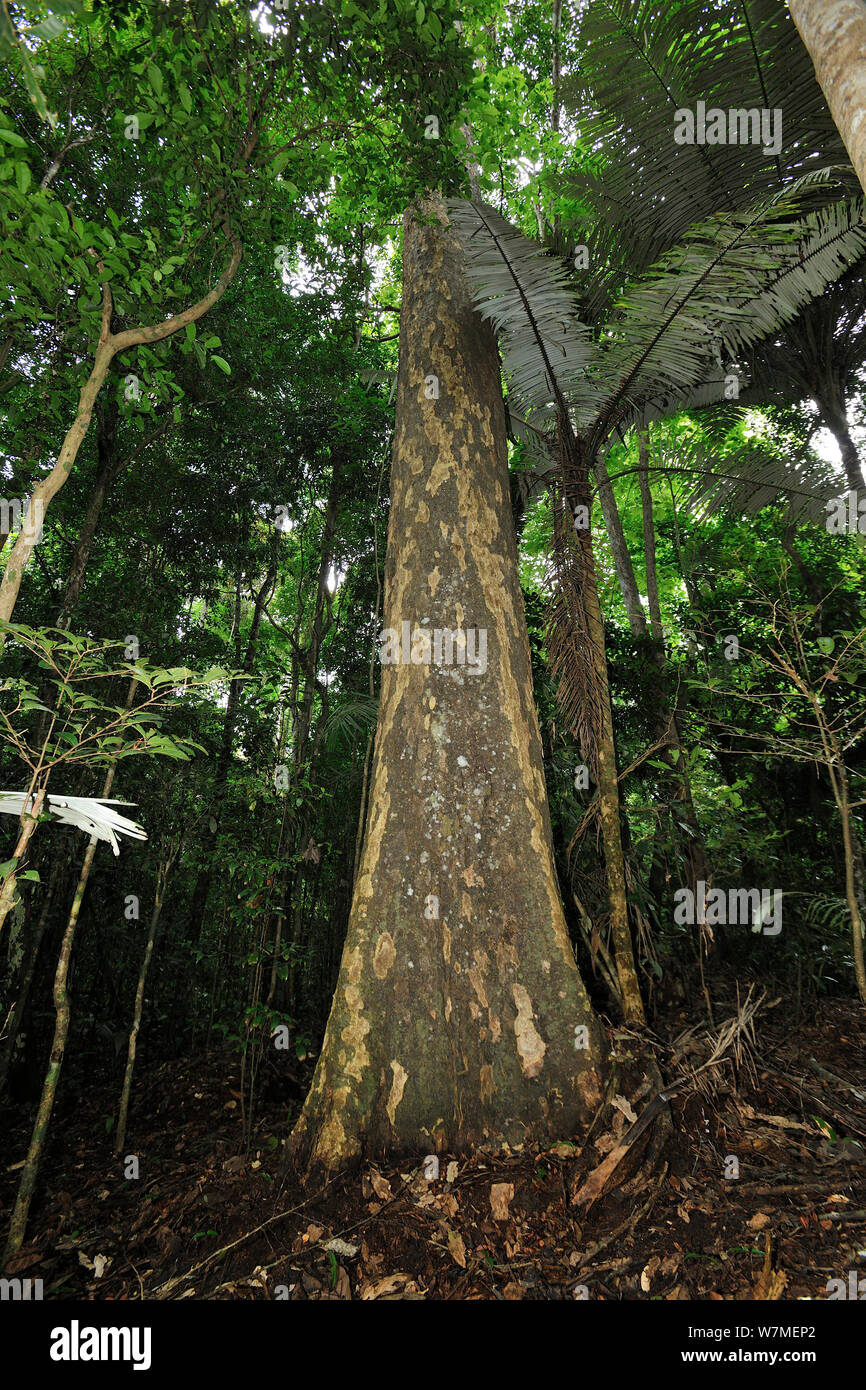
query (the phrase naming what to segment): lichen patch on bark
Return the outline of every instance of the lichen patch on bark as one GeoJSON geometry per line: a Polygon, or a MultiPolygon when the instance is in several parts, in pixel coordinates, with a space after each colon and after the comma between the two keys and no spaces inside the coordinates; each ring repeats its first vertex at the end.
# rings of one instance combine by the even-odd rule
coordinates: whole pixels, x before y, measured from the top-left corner
{"type": "Polygon", "coordinates": [[[408,1077],[408,1073],[398,1061],[392,1060],[390,1064],[393,1075],[391,1089],[386,1109],[391,1126],[395,1125],[396,1111],[402,1100],[405,1087],[408,1077]]]}
{"type": "Polygon", "coordinates": [[[512,992],[517,1011],[514,1027],[518,1051],[524,1076],[531,1079],[542,1071],[546,1049],[546,1045],[535,1028],[532,1002],[524,986],[520,984],[514,984],[512,992]]]}
{"type": "Polygon", "coordinates": [[[373,969],[378,979],[384,980],[387,976],[393,965],[396,958],[396,949],[392,936],[386,931],[378,938],[373,958],[373,969]]]}

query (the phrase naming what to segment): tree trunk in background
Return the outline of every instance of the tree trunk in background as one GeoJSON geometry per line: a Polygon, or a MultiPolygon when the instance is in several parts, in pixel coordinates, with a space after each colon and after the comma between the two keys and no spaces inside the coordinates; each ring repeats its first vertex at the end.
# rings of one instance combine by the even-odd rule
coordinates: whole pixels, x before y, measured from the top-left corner
{"type": "Polygon", "coordinates": [[[660,750],[660,756],[671,766],[672,774],[668,795],[676,807],[675,834],[681,843],[688,883],[693,892],[698,881],[709,881],[708,858],[692,795],[687,762],[675,711],[671,707],[665,686],[666,664],[655,558],[655,541],[651,494],[648,476],[648,451],[645,439],[642,435],[639,444],[639,475],[641,488],[648,596],[650,601],[650,628],[640,599],[636,577],[613,490],[601,452],[596,457],[595,468],[603,514],[632,635],[636,641],[645,643],[654,669],[653,688],[656,716],[654,733],[657,739],[669,738],[669,744],[660,750]]]}
{"type": "Polygon", "coordinates": [[[814,64],[816,76],[863,188],[866,193],[866,7],[861,0],[788,0],[788,9],[814,64]]]}
{"type": "MultiPolygon", "coordinates": [[[[845,400],[841,392],[831,399],[823,393],[813,393],[813,398],[828,429],[833,435],[840,450],[843,466],[849,487],[859,492],[864,486],[863,474],[859,454],[849,430],[845,400]]],[[[864,121],[866,121],[866,106],[864,106],[864,121]]],[[[864,7],[864,18],[866,18],[866,7],[864,7]]]]}
{"type": "MultiPolygon", "coordinates": [[[[215,769],[209,820],[202,851],[203,861],[193,891],[186,939],[194,946],[199,941],[204,920],[213,877],[216,851],[231,762],[241,685],[239,678],[230,682],[217,763],[215,769]]],[[[277,556],[276,551],[264,581],[254,600],[254,607],[246,649],[241,665],[244,672],[252,674],[264,608],[273,590],[277,572],[277,556]]],[[[238,596],[243,578],[238,575],[238,596]]],[[[184,991],[181,995],[185,1001],[189,996],[184,991]]]]}
{"type": "Polygon", "coordinates": [[[473,310],[462,272],[462,256],[438,196],[404,221],[403,300],[384,623],[401,635],[401,624],[487,636],[485,670],[430,660],[421,638],[413,643],[419,662],[384,664],[370,813],[334,1003],[311,1089],[289,1147],[306,1171],[335,1169],[363,1156],[522,1143],[575,1131],[600,1103],[604,1063],[602,1036],[574,962],[554,870],[541,750],[508,489],[505,425],[497,350],[492,332],[473,310]]]}
{"type": "Polygon", "coordinates": [[[639,640],[648,636],[646,617],[640,597],[636,578],[613,489],[607,470],[603,454],[600,450],[595,458],[594,467],[599,493],[599,500],[614,561],[617,576],[632,636],[639,640]]]}
{"type": "Polygon", "coordinates": [[[664,630],[661,612],[657,567],[652,493],[650,485],[648,467],[648,448],[645,435],[641,434],[639,441],[639,481],[641,497],[647,592],[651,635],[654,642],[663,648],[664,642],[664,630]]]}
{"type": "Polygon", "coordinates": [[[684,838],[684,854],[689,888],[694,892],[699,881],[710,883],[711,868],[702,831],[693,800],[686,750],[683,743],[678,709],[672,709],[665,687],[666,665],[667,661],[664,643],[664,629],[661,612],[656,559],[653,501],[649,477],[649,452],[647,436],[641,433],[639,444],[639,478],[641,494],[647,589],[653,649],[658,671],[658,687],[661,715],[658,726],[659,737],[669,728],[674,742],[662,754],[675,771],[674,800],[680,819],[675,828],[679,838],[684,838]]]}
{"type": "Polygon", "coordinates": [[[582,579],[581,592],[587,624],[588,645],[598,699],[600,717],[596,753],[599,803],[610,910],[611,939],[623,1012],[627,1021],[643,1024],[645,1017],[635,963],[629,920],[625,860],[620,819],[620,802],[613,720],[605,645],[603,617],[599,600],[591,529],[578,532],[578,542],[582,555],[582,579]]]}
{"type": "Polygon", "coordinates": [[[149,926],[149,931],[139,975],[133,1013],[133,1019],[128,1041],[127,1060],[122,1087],[114,1149],[117,1154],[122,1153],[125,1140],[130,1096],[137,1049],[137,1043],[143,1011],[145,985],[153,952],[156,934],[164,902],[167,883],[179,846],[176,842],[168,845],[158,867],[154,900],[149,926]]]}
{"type": "MultiPolygon", "coordinates": [[[[24,1238],[31,1203],[44,1150],[62,1068],[70,1021],[70,1008],[67,984],[73,946],[83,899],[99,839],[91,835],[84,857],[61,945],[54,979],[53,996],[55,1008],[55,1026],[48,1067],[44,1081],[38,1111],[11,1218],[9,1232],[0,1270],[20,1248],[24,1238]]],[[[104,800],[109,798],[117,767],[116,763],[108,767],[100,796],[104,800]]],[[[125,708],[131,709],[138,681],[134,678],[129,685],[125,708]]]]}
{"type": "Polygon", "coordinates": [[[22,961],[16,976],[14,991],[14,1000],[0,1033],[2,1040],[0,1051],[0,1097],[4,1094],[16,1049],[17,1040],[25,1014],[41,945],[61,869],[60,861],[55,859],[52,863],[49,881],[36,925],[26,936],[22,961]]]}
{"type": "Polygon", "coordinates": [[[115,434],[118,416],[117,401],[112,399],[107,405],[104,414],[98,416],[96,439],[97,449],[97,470],[69,570],[65,592],[55,626],[66,627],[79,599],[93,542],[107,496],[122,467],[122,461],[117,458],[115,448],[115,434]]]}

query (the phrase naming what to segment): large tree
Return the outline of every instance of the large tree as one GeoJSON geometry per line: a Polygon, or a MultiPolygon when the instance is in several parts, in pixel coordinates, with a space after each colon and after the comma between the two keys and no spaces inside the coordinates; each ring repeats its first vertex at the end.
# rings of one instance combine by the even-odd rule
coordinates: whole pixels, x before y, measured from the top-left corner
{"type": "Polygon", "coordinates": [[[440,199],[432,197],[405,216],[401,334],[386,580],[385,628],[400,634],[408,623],[416,660],[384,661],[370,813],[336,993],[313,1085],[292,1139],[294,1154],[308,1168],[334,1169],[359,1156],[543,1139],[575,1129],[599,1104],[604,1063],[602,1039],[574,961],[557,886],[508,487],[505,422],[496,339],[472,306],[464,275],[462,251],[440,199]],[[437,663],[416,630],[462,632],[476,665],[437,663]]]}
{"type": "Polygon", "coordinates": [[[862,185],[866,192],[866,8],[861,0],[789,0],[788,8],[815,67],[815,73],[862,185]]]}

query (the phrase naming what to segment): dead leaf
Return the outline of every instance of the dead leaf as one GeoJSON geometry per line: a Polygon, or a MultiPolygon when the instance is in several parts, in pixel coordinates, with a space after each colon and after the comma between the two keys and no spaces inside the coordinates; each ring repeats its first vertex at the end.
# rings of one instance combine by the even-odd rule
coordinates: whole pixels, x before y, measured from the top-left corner
{"type": "Polygon", "coordinates": [[[514,1282],[509,1282],[504,1287],[502,1291],[504,1298],[508,1301],[519,1301],[523,1299],[524,1295],[524,1291],[522,1286],[514,1282]]]}
{"type": "Polygon", "coordinates": [[[509,1217],[509,1207],[514,1195],[514,1183],[499,1183],[491,1185],[490,1194],[490,1204],[494,1219],[498,1221],[507,1221],[509,1217]]]}
{"type": "Polygon", "coordinates": [[[361,1300],[372,1300],[399,1293],[405,1290],[414,1291],[417,1287],[408,1273],[396,1272],[371,1282],[364,1283],[361,1288],[361,1300]]]}
{"type": "Polygon", "coordinates": [[[376,1195],[380,1200],[385,1201],[390,1200],[393,1194],[390,1184],[380,1173],[375,1170],[371,1170],[370,1175],[370,1181],[373,1189],[376,1195]]]}
{"type": "Polygon", "coordinates": [[[461,1268],[466,1268],[466,1258],[465,1245],[462,1236],[458,1233],[448,1228],[448,1245],[449,1251],[452,1257],[461,1268]]]}
{"type": "Polygon", "coordinates": [[[658,1268],[660,1263],[660,1256],[653,1256],[644,1268],[640,1276],[640,1286],[643,1292],[650,1293],[652,1279],[658,1268]]]}
{"type": "Polygon", "coordinates": [[[358,1253],[359,1247],[346,1241],[339,1237],[335,1237],[323,1243],[323,1250],[330,1251],[344,1258],[354,1258],[358,1253]]]}
{"type": "Polygon", "coordinates": [[[757,1231],[762,1230],[770,1224],[770,1218],[765,1212],[758,1212],[750,1218],[747,1224],[749,1229],[757,1231]]]}
{"type": "Polygon", "coordinates": [[[457,1178],[459,1170],[459,1166],[457,1162],[452,1160],[448,1164],[446,1170],[446,1182],[452,1184],[457,1178]]]}
{"type": "Polygon", "coordinates": [[[788,1282],[787,1275],[782,1271],[772,1269],[771,1242],[770,1232],[766,1231],[765,1236],[765,1252],[763,1268],[754,1286],[753,1297],[756,1301],[776,1301],[781,1299],[788,1282]]]}
{"type": "Polygon", "coordinates": [[[638,1117],[627,1099],[621,1095],[614,1095],[611,1102],[612,1105],[623,1114],[630,1124],[636,1123],[638,1117]]]}

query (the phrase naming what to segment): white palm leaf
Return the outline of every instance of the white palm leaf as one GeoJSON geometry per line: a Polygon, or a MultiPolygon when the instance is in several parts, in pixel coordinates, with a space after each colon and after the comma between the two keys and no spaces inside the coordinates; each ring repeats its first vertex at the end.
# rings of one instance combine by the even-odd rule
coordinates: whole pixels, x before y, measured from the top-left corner
{"type": "MultiPolygon", "coordinates": [[[[138,840],[147,840],[147,834],[141,826],[114,811],[112,807],[133,804],[115,800],[47,795],[44,805],[61,823],[73,826],[98,839],[110,843],[115,856],[119,855],[118,835],[125,835],[138,840]]],[[[34,801],[23,792],[2,792],[0,796],[0,814],[13,815],[20,819],[27,800],[29,810],[34,801]]]]}

